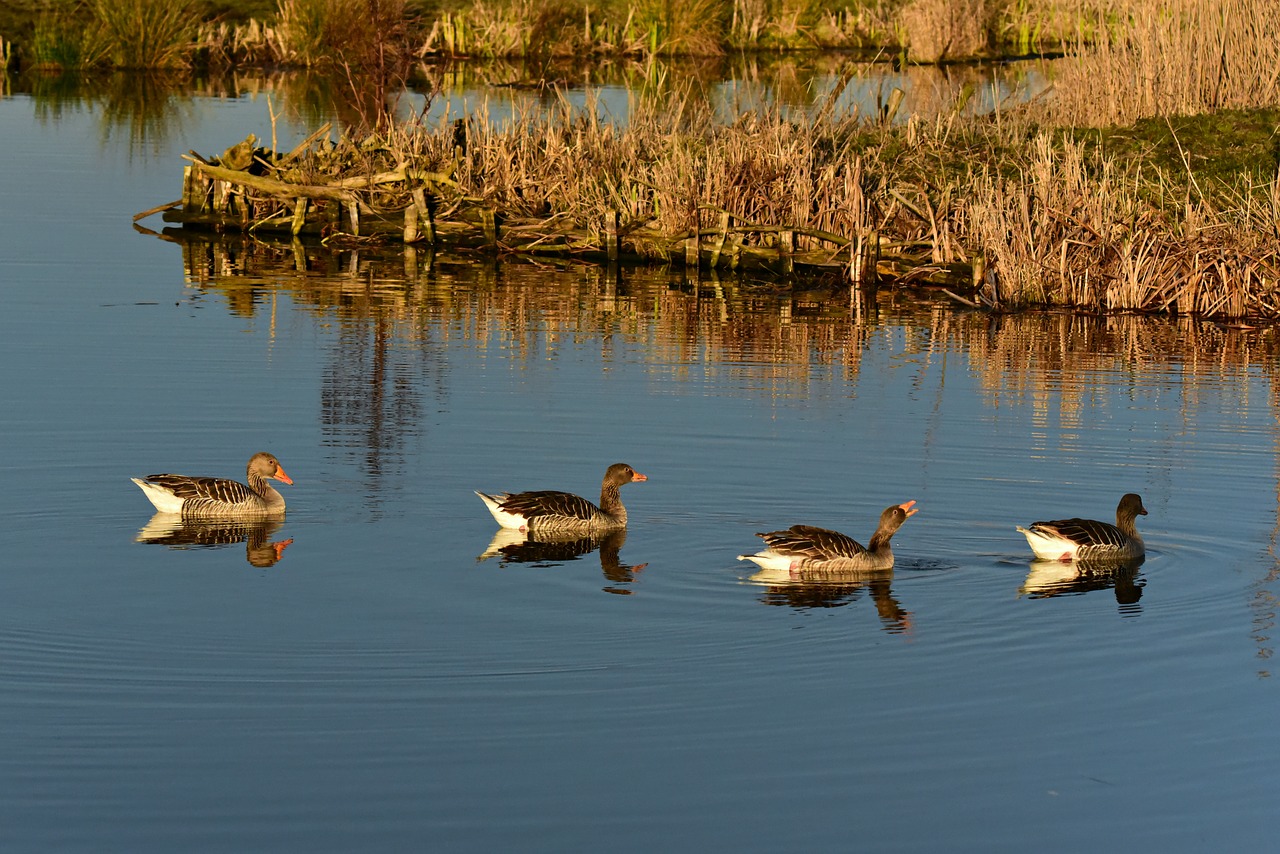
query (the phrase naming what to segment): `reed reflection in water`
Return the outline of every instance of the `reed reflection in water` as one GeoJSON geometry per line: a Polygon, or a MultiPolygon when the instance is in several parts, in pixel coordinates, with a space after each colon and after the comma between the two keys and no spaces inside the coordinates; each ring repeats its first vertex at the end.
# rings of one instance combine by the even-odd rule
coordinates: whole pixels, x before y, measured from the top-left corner
{"type": "MultiPolygon", "coordinates": [[[[1054,413],[1061,427],[1079,427],[1081,413],[1118,371],[1155,388],[1179,387],[1189,417],[1199,403],[1198,387],[1250,372],[1261,372],[1276,391],[1274,366],[1280,354],[1280,337],[1271,329],[1240,329],[1183,318],[1166,319],[1127,315],[1100,317],[1062,312],[1005,316],[956,311],[941,297],[887,291],[868,309],[838,280],[811,283],[803,290],[736,278],[695,278],[659,269],[619,271],[586,265],[497,265],[474,257],[394,250],[334,252],[232,238],[213,240],[171,229],[165,239],[182,240],[187,279],[191,287],[223,295],[230,309],[245,316],[262,311],[270,289],[284,290],[304,310],[360,325],[381,324],[344,344],[334,370],[345,370],[350,359],[366,366],[357,385],[381,374],[378,352],[391,341],[411,344],[437,362],[448,347],[461,341],[483,348],[497,347],[504,358],[519,362],[542,359],[567,346],[598,339],[607,361],[611,335],[643,344],[651,370],[667,379],[714,381],[725,371],[744,372],[756,381],[742,388],[767,395],[807,393],[818,368],[834,369],[850,381],[857,378],[863,353],[873,338],[890,330],[903,337],[904,358],[923,358],[926,368],[950,351],[966,352],[993,409],[1010,402],[1029,402],[1045,425],[1054,413]]],[[[416,404],[397,398],[407,412],[390,420],[408,429],[416,404]]],[[[435,393],[444,395],[448,384],[440,377],[435,393]]],[[[1271,402],[1280,420],[1280,402],[1271,402]]]]}

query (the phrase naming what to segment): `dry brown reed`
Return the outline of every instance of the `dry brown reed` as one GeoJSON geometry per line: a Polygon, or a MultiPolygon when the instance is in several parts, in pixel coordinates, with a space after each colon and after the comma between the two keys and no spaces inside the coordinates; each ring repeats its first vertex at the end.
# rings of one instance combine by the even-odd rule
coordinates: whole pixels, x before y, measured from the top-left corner
{"type": "Polygon", "coordinates": [[[903,41],[909,46],[909,56],[914,61],[934,63],[947,59],[972,57],[983,54],[991,41],[996,17],[996,3],[991,0],[910,0],[899,13],[903,41]]]}
{"type": "Polygon", "coordinates": [[[1023,142],[1027,129],[1010,121],[909,120],[901,129],[846,120],[794,120],[774,114],[747,114],[730,126],[718,125],[690,102],[664,103],[637,110],[625,128],[600,119],[595,104],[576,111],[564,101],[557,112],[520,114],[501,123],[480,112],[457,124],[392,126],[367,139],[343,140],[335,150],[315,149],[290,166],[289,179],[311,185],[332,184],[350,176],[401,175],[400,183],[379,180],[365,189],[342,183],[369,210],[398,212],[413,204],[404,175],[423,174],[441,217],[480,207],[503,214],[511,246],[565,247],[565,234],[593,232],[609,214],[617,214],[628,253],[669,260],[688,236],[719,237],[723,251],[779,246],[781,232],[795,232],[795,253],[847,265],[849,248],[859,237],[879,239],[881,274],[964,285],[972,263],[982,278],[973,299],[1001,309],[1035,305],[1071,305],[1103,310],[1161,311],[1225,317],[1280,315],[1280,179],[1158,207],[1139,171],[1099,156],[1081,142],[1040,132],[1023,142]]]}
{"type": "Polygon", "coordinates": [[[411,51],[410,44],[412,30],[405,0],[280,0],[278,21],[269,31],[282,61],[303,66],[349,66],[374,75],[381,69],[402,64],[411,51]]]}
{"type": "MultiPolygon", "coordinates": [[[[1069,134],[1051,131],[1039,107],[984,118],[962,116],[963,91],[944,93],[929,121],[914,117],[898,127],[870,119],[833,118],[821,108],[813,118],[788,118],[776,113],[748,113],[725,127],[688,97],[642,98],[624,126],[601,120],[596,105],[517,115],[502,124],[479,112],[456,125],[381,127],[372,138],[343,141],[333,153],[311,152],[301,160],[302,179],[315,184],[394,172],[434,175],[427,186],[442,216],[480,207],[502,213],[514,246],[563,246],[566,232],[593,232],[610,216],[618,217],[628,253],[669,260],[686,237],[720,238],[714,255],[757,247],[821,255],[837,266],[857,240],[878,240],[881,275],[942,282],[989,306],[1065,305],[1104,310],[1164,311],[1219,317],[1280,316],[1280,180],[1274,167],[1202,187],[1184,151],[1184,175],[1170,176],[1136,158],[1123,162],[1069,134]],[[970,276],[978,277],[971,292],[959,286],[970,276]]],[[[1217,103],[1236,103],[1237,47],[1218,29],[1223,65],[1200,61],[1201,92],[1216,91],[1217,103]]],[[[1209,26],[1209,8],[1243,21],[1245,0],[1182,0],[1181,13],[1161,19],[1173,27],[1209,26]]],[[[408,184],[352,191],[369,210],[400,211],[412,203],[408,184]]],[[[1262,90],[1280,73],[1275,66],[1253,76],[1241,92],[1262,90]]],[[[1168,51],[1197,37],[1166,35],[1168,51]]],[[[1270,33],[1269,25],[1251,18],[1251,33],[1270,33]]]]}
{"type": "Polygon", "coordinates": [[[581,58],[591,56],[638,56],[647,54],[657,47],[656,37],[638,24],[638,14],[634,8],[621,20],[604,17],[588,3],[551,0],[483,0],[434,19],[419,48],[419,54],[453,57],[474,56],[493,58],[533,57],[581,58]]]}
{"type": "Polygon", "coordinates": [[[1280,198],[1280,178],[1273,178],[1262,202],[1255,187],[1237,190],[1233,207],[1224,208],[1207,198],[1188,198],[1181,209],[1157,209],[1137,191],[1136,175],[1105,159],[1090,165],[1080,144],[1067,139],[1056,145],[1044,134],[1032,141],[1029,164],[1014,177],[980,176],[964,215],[970,243],[984,253],[989,264],[984,296],[993,305],[1062,304],[1110,310],[1168,311],[1211,316],[1280,315],[1280,220],[1274,198],[1280,198]]]}
{"type": "Polygon", "coordinates": [[[1222,109],[1272,106],[1280,102],[1280,16],[1274,3],[1257,0],[1176,0],[1170,3],[1148,3],[1141,0],[1113,0],[1105,16],[1117,24],[1082,33],[1071,56],[1058,74],[1054,99],[1047,105],[1051,120],[1078,128],[1128,124],[1144,116],[1204,113],[1222,109]]]}

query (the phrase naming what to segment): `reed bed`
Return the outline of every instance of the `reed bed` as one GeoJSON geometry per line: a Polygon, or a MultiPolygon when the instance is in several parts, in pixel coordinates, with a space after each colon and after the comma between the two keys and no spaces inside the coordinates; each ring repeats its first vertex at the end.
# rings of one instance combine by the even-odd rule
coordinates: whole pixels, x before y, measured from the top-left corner
{"type": "Polygon", "coordinates": [[[306,67],[341,66],[347,42],[367,42],[371,22],[384,48],[425,57],[513,57],[542,58],[716,56],[729,51],[870,50],[926,62],[1052,49],[1080,33],[1086,0],[732,0],[567,0],[482,0],[425,5],[398,0],[277,0],[270,16],[227,18],[240,6],[260,14],[263,4],[220,3],[215,17],[197,0],[47,0],[22,0],[16,9],[0,8],[0,35],[18,42],[24,63],[36,67],[85,68],[99,66],[170,68],[191,64],[211,67],[290,64],[306,67]],[[29,20],[38,15],[40,37],[34,37],[29,20]],[[67,42],[85,43],[69,50],[67,42]]]}
{"type": "Polygon", "coordinates": [[[736,267],[761,266],[784,274],[798,267],[858,277],[863,282],[877,277],[944,286],[959,300],[999,310],[1050,305],[1232,317],[1280,318],[1280,181],[1275,171],[1206,193],[1190,169],[1181,183],[1137,160],[1122,161],[1070,134],[1054,133],[1009,116],[962,120],[956,111],[928,122],[912,118],[901,126],[819,116],[807,120],[754,112],[722,126],[691,102],[674,100],[639,108],[625,127],[601,120],[593,104],[578,112],[563,101],[558,109],[497,122],[482,114],[432,127],[413,123],[288,154],[238,151],[236,157],[265,168],[269,186],[218,164],[195,163],[195,171],[213,178],[202,201],[167,216],[188,222],[237,223],[253,231],[316,229],[415,240],[462,240],[497,250],[736,267]]]}
{"type": "Polygon", "coordinates": [[[1235,204],[1226,208],[1207,198],[1185,197],[1181,207],[1157,208],[1140,189],[1140,177],[1109,159],[1090,164],[1083,144],[1067,138],[1056,144],[1042,134],[1032,142],[1028,165],[1012,178],[991,174],[979,176],[965,213],[968,244],[978,247],[988,266],[979,287],[979,298],[990,305],[1064,304],[1110,310],[1161,311],[1215,317],[1280,316],[1280,177],[1275,172],[1265,187],[1247,187],[1227,196],[1235,204]]]}
{"type": "Polygon", "coordinates": [[[702,108],[680,101],[634,112],[626,128],[600,120],[593,106],[579,113],[563,103],[558,112],[523,115],[499,124],[483,114],[433,127],[404,124],[358,140],[342,139],[337,146],[316,145],[282,156],[242,146],[213,162],[195,162],[195,171],[229,187],[212,184],[188,195],[185,211],[167,215],[186,222],[234,223],[259,231],[297,226],[306,216],[293,213],[301,197],[320,211],[305,228],[389,231],[410,240],[466,224],[484,230],[484,242],[497,247],[493,219],[503,220],[503,248],[585,255],[600,249],[602,231],[612,219],[619,254],[664,262],[688,251],[692,239],[697,260],[734,266],[777,261],[785,272],[795,261],[840,272],[851,261],[850,249],[860,239],[880,252],[885,266],[920,271],[921,263],[958,261],[958,243],[929,247],[929,227],[947,233],[930,203],[907,199],[928,192],[924,176],[932,161],[902,158],[904,149],[926,140],[922,130],[900,140],[893,131],[848,120],[791,121],[776,115],[751,115],[730,126],[718,125],[702,108]],[[266,174],[250,175],[248,166],[265,167],[266,174]],[[415,222],[411,210],[418,210],[427,221],[415,222]]]}
{"type": "Polygon", "coordinates": [[[1275,4],[1258,0],[1177,0],[1159,5],[1135,0],[1113,0],[1103,16],[1113,24],[1083,33],[1058,76],[1054,98],[1046,104],[1050,122],[1079,128],[1129,124],[1144,116],[1199,114],[1224,109],[1268,107],[1280,104],[1280,15],[1275,4]]]}
{"type": "MultiPolygon", "coordinates": [[[[1172,6],[1131,0],[858,0],[688,0],[484,0],[436,5],[428,15],[408,0],[277,0],[273,14],[263,18],[204,17],[197,0],[87,0],[83,3],[55,0],[47,4],[28,3],[0,16],[0,35],[18,44],[23,63],[38,67],[84,68],[98,66],[168,68],[195,65],[214,67],[284,64],[315,68],[341,66],[355,56],[368,56],[371,42],[383,50],[425,57],[545,58],[715,56],[728,51],[871,50],[906,61],[925,63],[1060,50],[1064,45],[1088,52],[1109,79],[1155,88],[1154,97],[1171,97],[1170,86],[1126,73],[1125,63],[1167,62],[1181,77],[1205,68],[1172,67],[1185,56],[1206,67],[1215,61],[1215,37],[1224,33],[1226,47],[1258,38],[1249,29],[1273,30],[1269,5],[1261,0],[1177,0],[1172,6]],[[1202,34],[1196,51],[1185,54],[1162,42],[1169,28],[1186,25],[1202,34]]],[[[1079,73],[1090,81],[1095,67],[1086,63],[1079,73]]]]}
{"type": "MultiPolygon", "coordinates": [[[[95,0],[86,6],[100,24],[71,37],[66,28],[36,27],[51,64],[110,63],[180,65],[193,61],[187,39],[233,63],[262,51],[285,63],[342,69],[353,94],[346,136],[333,145],[324,133],[295,153],[248,149],[193,166],[185,207],[168,215],[182,222],[271,232],[473,241],[498,251],[613,257],[735,267],[757,263],[786,274],[799,267],[851,276],[863,285],[878,278],[944,286],[958,301],[1001,310],[1037,305],[1186,313],[1204,316],[1280,318],[1280,170],[1273,141],[1255,145],[1252,165],[1208,170],[1220,152],[1176,140],[1176,160],[1156,161],[1151,151],[1121,153],[1079,129],[1132,123],[1144,117],[1280,104],[1280,18],[1265,0],[1179,0],[1159,7],[1134,0],[1021,0],[1013,6],[994,0],[918,0],[845,14],[838,27],[890,28],[914,53],[939,59],[976,50],[1021,28],[1020,41],[1032,43],[1074,13],[1077,43],[1049,98],[986,118],[965,113],[965,92],[944,92],[928,114],[895,124],[890,116],[834,117],[826,104],[805,119],[752,111],[726,127],[680,95],[645,96],[625,127],[602,121],[594,105],[578,112],[565,105],[498,124],[482,113],[434,126],[392,123],[386,107],[414,59],[434,50],[404,0],[281,0],[273,26],[221,27],[194,38],[161,12],[191,7],[154,0],[95,0]],[[122,54],[117,43],[131,38],[137,53],[122,54]],[[938,40],[926,47],[917,36],[926,30],[938,40]]],[[[809,32],[830,8],[797,0],[741,0],[712,7],[702,0],[636,0],[623,18],[600,16],[586,5],[520,0],[451,12],[447,51],[491,50],[555,50],[568,43],[575,52],[710,52],[740,41],[809,32]]]]}

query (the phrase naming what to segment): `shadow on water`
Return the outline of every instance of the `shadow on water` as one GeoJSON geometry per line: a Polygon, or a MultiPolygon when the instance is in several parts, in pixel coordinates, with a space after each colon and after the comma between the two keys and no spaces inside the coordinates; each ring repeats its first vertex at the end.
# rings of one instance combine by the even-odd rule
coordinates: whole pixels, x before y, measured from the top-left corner
{"type": "Polygon", "coordinates": [[[177,550],[204,548],[222,548],[244,543],[247,562],[254,567],[263,568],[273,566],[282,559],[285,549],[293,542],[292,538],[281,540],[272,539],[283,525],[283,520],[227,521],[185,520],[174,514],[156,513],[137,534],[135,542],[164,546],[177,550]]]}
{"type": "Polygon", "coordinates": [[[620,552],[626,541],[627,535],[625,528],[599,536],[562,536],[527,533],[503,527],[497,531],[486,550],[477,557],[478,562],[497,557],[503,567],[512,564],[530,564],[543,567],[554,566],[577,560],[598,550],[601,571],[608,584],[603,588],[604,592],[629,596],[633,591],[626,586],[632,584],[647,564],[626,564],[621,561],[620,552]]]}

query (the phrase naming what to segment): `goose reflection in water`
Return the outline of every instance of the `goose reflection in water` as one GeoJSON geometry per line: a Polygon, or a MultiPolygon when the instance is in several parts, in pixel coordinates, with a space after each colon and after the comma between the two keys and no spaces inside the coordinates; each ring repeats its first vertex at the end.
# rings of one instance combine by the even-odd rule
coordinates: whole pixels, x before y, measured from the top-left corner
{"type": "MultiPolygon", "coordinates": [[[[1028,574],[1019,590],[1019,595],[1035,599],[1082,594],[1090,591],[1113,589],[1117,604],[1123,607],[1138,605],[1145,583],[1138,574],[1144,558],[1128,561],[1096,562],[1085,561],[1065,562],[1054,560],[1032,560],[1028,574]]],[[[1133,612],[1140,612],[1140,607],[1132,607],[1133,612]]]]}
{"type": "Polygon", "coordinates": [[[246,560],[253,566],[263,568],[272,566],[280,560],[285,549],[293,542],[292,538],[272,542],[272,536],[282,527],[283,521],[279,519],[245,520],[240,521],[188,520],[174,514],[158,513],[138,532],[136,542],[168,546],[174,549],[205,548],[218,548],[242,543],[246,543],[246,560]]]}
{"type": "Polygon", "coordinates": [[[748,577],[749,581],[766,587],[760,598],[763,604],[805,609],[842,607],[858,600],[864,591],[868,592],[881,619],[884,630],[891,633],[906,633],[911,631],[913,619],[912,612],[905,610],[892,592],[893,570],[825,572],[763,569],[748,577]]]}
{"type": "Polygon", "coordinates": [[[502,528],[497,531],[488,547],[476,560],[480,561],[499,556],[501,564],[522,563],[554,565],[578,559],[598,549],[602,572],[609,585],[602,589],[606,592],[629,596],[633,591],[618,585],[626,585],[635,581],[635,575],[646,567],[647,563],[630,565],[620,562],[620,551],[626,541],[626,529],[619,529],[597,536],[557,535],[553,533],[531,534],[514,529],[502,528]]]}

